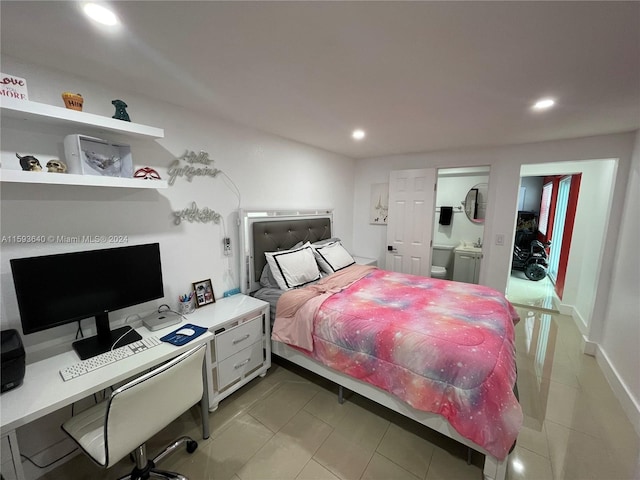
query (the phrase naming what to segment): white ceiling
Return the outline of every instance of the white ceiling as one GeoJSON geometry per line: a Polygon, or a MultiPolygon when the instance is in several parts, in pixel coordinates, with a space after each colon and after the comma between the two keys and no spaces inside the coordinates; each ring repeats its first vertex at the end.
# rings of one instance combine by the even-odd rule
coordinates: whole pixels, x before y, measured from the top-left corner
{"type": "Polygon", "coordinates": [[[133,91],[211,113],[278,135],[355,158],[465,147],[491,146],[628,131],[640,128],[640,2],[252,2],[128,1],[111,3],[124,25],[118,36],[93,27],[82,17],[76,2],[0,2],[2,53],[99,81],[124,92],[133,91]],[[558,107],[545,113],[532,113],[528,107],[540,96],[557,97],[558,107]],[[367,130],[367,139],[358,143],[349,134],[357,126],[367,130]]]}

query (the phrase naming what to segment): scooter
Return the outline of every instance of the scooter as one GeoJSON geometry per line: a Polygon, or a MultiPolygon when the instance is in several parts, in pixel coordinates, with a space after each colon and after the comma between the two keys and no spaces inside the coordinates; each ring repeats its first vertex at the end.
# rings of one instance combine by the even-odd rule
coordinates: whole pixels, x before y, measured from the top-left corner
{"type": "Polygon", "coordinates": [[[548,258],[546,248],[550,243],[544,244],[537,240],[532,240],[529,245],[528,249],[520,247],[516,244],[514,247],[512,265],[512,269],[520,270],[524,271],[525,276],[530,280],[535,281],[539,281],[543,279],[547,276],[548,266],[548,258]]]}

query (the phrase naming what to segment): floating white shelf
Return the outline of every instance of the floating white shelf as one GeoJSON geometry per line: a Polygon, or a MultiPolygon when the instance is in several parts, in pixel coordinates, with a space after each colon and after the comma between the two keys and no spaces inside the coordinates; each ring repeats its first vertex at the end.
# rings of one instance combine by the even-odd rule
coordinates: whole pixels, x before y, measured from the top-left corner
{"type": "Polygon", "coordinates": [[[160,138],[164,138],[164,129],[153,127],[74,110],[40,103],[9,98],[2,98],[0,104],[3,117],[20,119],[49,124],[83,126],[99,131],[107,131],[126,134],[130,136],[160,138]]]}
{"type": "Polygon", "coordinates": [[[151,180],[102,176],[81,175],[61,173],[39,172],[24,171],[20,170],[0,169],[0,182],[64,185],[94,186],[111,187],[134,188],[162,189],[168,187],[167,181],[162,180],[151,180]]]}

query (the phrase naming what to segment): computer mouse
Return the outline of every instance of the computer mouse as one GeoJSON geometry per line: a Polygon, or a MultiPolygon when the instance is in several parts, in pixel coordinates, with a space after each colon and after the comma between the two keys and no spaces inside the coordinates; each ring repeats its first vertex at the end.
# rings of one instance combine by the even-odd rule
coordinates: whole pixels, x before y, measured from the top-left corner
{"type": "Polygon", "coordinates": [[[179,330],[175,333],[178,335],[191,336],[195,334],[196,333],[195,330],[194,330],[190,328],[184,328],[179,330]]]}

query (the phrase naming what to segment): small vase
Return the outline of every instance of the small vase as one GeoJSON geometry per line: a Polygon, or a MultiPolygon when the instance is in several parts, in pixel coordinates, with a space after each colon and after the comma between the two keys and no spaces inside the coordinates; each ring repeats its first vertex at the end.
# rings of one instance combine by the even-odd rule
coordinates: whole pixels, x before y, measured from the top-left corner
{"type": "Polygon", "coordinates": [[[82,111],[83,103],[83,98],[81,94],[76,94],[69,92],[62,93],[62,98],[65,104],[66,108],[79,111],[82,111]]]}

